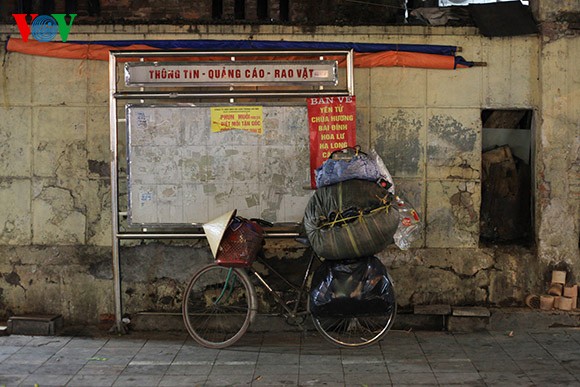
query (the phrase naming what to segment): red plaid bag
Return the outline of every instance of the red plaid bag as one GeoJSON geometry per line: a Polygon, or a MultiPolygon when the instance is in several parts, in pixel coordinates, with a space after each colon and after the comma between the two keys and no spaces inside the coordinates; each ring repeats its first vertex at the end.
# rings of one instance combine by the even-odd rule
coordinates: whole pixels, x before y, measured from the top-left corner
{"type": "Polygon", "coordinates": [[[262,247],[264,238],[262,228],[257,223],[241,217],[235,216],[225,232],[222,240],[218,248],[216,259],[216,263],[223,266],[232,267],[247,267],[251,266],[262,247]]]}

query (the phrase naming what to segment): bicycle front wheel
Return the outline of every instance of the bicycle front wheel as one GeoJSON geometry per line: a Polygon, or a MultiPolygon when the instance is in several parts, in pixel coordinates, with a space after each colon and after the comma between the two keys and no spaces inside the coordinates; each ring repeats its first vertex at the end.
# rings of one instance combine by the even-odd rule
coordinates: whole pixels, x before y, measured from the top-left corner
{"type": "Polygon", "coordinates": [[[182,307],[184,324],[192,338],[199,344],[208,348],[225,348],[237,342],[247,330],[257,311],[257,302],[255,290],[246,272],[242,269],[224,267],[214,264],[202,268],[194,275],[186,289],[182,307]]]}
{"type": "Polygon", "coordinates": [[[396,313],[396,301],[383,313],[378,315],[362,316],[316,316],[312,315],[313,322],[317,330],[325,339],[338,346],[357,348],[368,346],[377,342],[385,336],[393,324],[396,313]]]}

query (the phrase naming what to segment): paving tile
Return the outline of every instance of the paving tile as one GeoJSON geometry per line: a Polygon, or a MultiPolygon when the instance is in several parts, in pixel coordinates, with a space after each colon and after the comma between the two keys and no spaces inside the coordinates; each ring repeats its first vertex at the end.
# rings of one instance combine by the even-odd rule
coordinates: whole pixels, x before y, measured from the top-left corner
{"type": "Polygon", "coordinates": [[[525,371],[526,376],[538,385],[573,385],[577,384],[580,385],[580,375],[571,373],[564,369],[559,368],[555,370],[550,372],[546,372],[545,370],[529,370],[525,371]]]}
{"type": "Polygon", "coordinates": [[[473,360],[475,359],[480,360],[502,360],[511,361],[511,357],[500,348],[496,348],[494,349],[484,349],[474,350],[464,349],[464,357],[467,357],[473,360]]]}
{"type": "Polygon", "coordinates": [[[298,362],[290,364],[275,364],[263,363],[259,361],[255,366],[255,372],[257,373],[276,374],[274,373],[287,374],[298,373],[300,369],[300,366],[298,362]]]}
{"type": "Polygon", "coordinates": [[[191,342],[187,341],[185,342],[184,342],[180,349],[180,351],[191,352],[189,353],[217,354],[222,351],[220,350],[222,349],[212,349],[200,346],[200,345],[192,341],[191,342]]]}
{"type": "Polygon", "coordinates": [[[420,373],[402,372],[400,373],[390,372],[391,381],[393,385],[438,385],[438,383],[434,373],[430,372],[420,373]]]}
{"type": "Polygon", "coordinates": [[[113,384],[113,386],[128,386],[135,387],[133,386],[146,387],[150,387],[157,386],[162,379],[162,375],[144,375],[142,374],[138,375],[134,375],[121,375],[117,378],[113,384]]]}
{"type": "Polygon", "coordinates": [[[301,363],[299,370],[300,375],[307,374],[334,374],[338,373],[343,374],[343,367],[341,363],[333,364],[332,365],[328,364],[321,363],[315,362],[305,363],[306,364],[301,363]]]}
{"type": "Polygon", "coordinates": [[[431,373],[432,371],[431,367],[426,360],[412,360],[411,360],[387,361],[387,367],[389,372],[396,373],[402,373],[406,372],[413,373],[431,373]]]}
{"type": "Polygon", "coordinates": [[[343,364],[343,371],[345,374],[350,373],[362,373],[373,374],[377,373],[388,374],[387,365],[383,361],[377,363],[355,364],[343,364]]]}
{"type": "Polygon", "coordinates": [[[34,373],[41,365],[37,363],[25,363],[27,364],[19,363],[7,363],[3,362],[5,363],[0,363],[0,375],[7,375],[12,374],[17,375],[21,374],[26,375],[34,373]]]}
{"type": "Polygon", "coordinates": [[[526,359],[524,360],[515,360],[515,363],[523,370],[542,370],[550,372],[560,372],[563,368],[560,363],[555,360],[551,359],[526,359]]]}
{"type": "Polygon", "coordinates": [[[16,386],[18,385],[25,379],[30,375],[27,374],[0,374],[0,386],[16,386]]]}
{"type": "Polygon", "coordinates": [[[0,355],[0,363],[3,362],[3,361],[11,356],[11,354],[6,354],[4,355],[0,355]]]}
{"type": "Polygon", "coordinates": [[[160,365],[170,365],[175,358],[175,355],[166,355],[152,356],[148,355],[146,356],[136,355],[130,361],[129,365],[134,366],[160,365]]]}
{"type": "Polygon", "coordinates": [[[218,354],[215,360],[215,364],[226,364],[234,361],[239,362],[241,361],[246,362],[256,363],[258,359],[259,355],[257,352],[250,353],[242,352],[223,352],[218,354]]]}
{"type": "Polygon", "coordinates": [[[110,347],[103,347],[94,354],[95,357],[107,357],[107,358],[119,356],[123,356],[127,357],[128,356],[133,357],[139,352],[139,348],[123,347],[118,348],[110,347]]]}
{"type": "Polygon", "coordinates": [[[43,386],[63,386],[67,384],[73,375],[53,374],[34,374],[30,375],[22,381],[21,385],[26,386],[36,386],[34,385],[43,386]]]}
{"type": "Polygon", "coordinates": [[[158,385],[161,386],[171,387],[176,386],[174,387],[181,386],[187,386],[192,387],[190,386],[204,385],[207,379],[207,375],[164,375],[158,385]]]}
{"type": "Polygon", "coordinates": [[[314,363],[321,364],[328,364],[332,365],[337,364],[341,364],[342,360],[340,354],[336,355],[328,355],[324,354],[300,354],[300,364],[310,364],[314,363]]]}
{"type": "Polygon", "coordinates": [[[0,355],[4,356],[5,355],[9,355],[14,353],[23,348],[19,346],[13,346],[9,345],[3,346],[0,342],[0,355]]]}
{"type": "Polygon", "coordinates": [[[61,348],[68,344],[72,337],[66,337],[44,336],[31,336],[30,341],[25,345],[33,347],[42,347],[61,348]]]}
{"type": "Polygon", "coordinates": [[[130,375],[164,375],[171,364],[169,363],[165,364],[145,365],[130,365],[132,364],[127,365],[121,374],[121,376],[130,375]]]}
{"type": "Polygon", "coordinates": [[[49,360],[53,356],[50,354],[45,354],[41,355],[37,354],[21,354],[18,352],[13,354],[7,358],[1,363],[6,364],[33,364],[40,365],[44,363],[49,360]]]}
{"type": "Polygon", "coordinates": [[[68,383],[69,386],[96,387],[108,387],[112,386],[117,379],[118,375],[94,374],[78,374],[73,376],[68,383]]]}
{"type": "Polygon", "coordinates": [[[262,374],[256,373],[252,382],[252,386],[294,386],[298,385],[298,374],[291,373],[287,374],[262,374]]]}
{"type": "Polygon", "coordinates": [[[498,359],[491,357],[483,360],[477,359],[472,359],[472,363],[476,370],[480,372],[493,372],[504,371],[517,372],[521,370],[521,369],[515,362],[510,359],[498,359]]]}
{"type": "Polygon", "coordinates": [[[87,360],[86,364],[91,364],[95,363],[100,364],[117,365],[121,365],[125,366],[129,364],[132,360],[134,356],[107,356],[99,353],[94,356],[88,359],[87,360]]]}
{"type": "Polygon", "coordinates": [[[229,386],[234,385],[251,385],[253,378],[253,373],[249,373],[245,374],[210,374],[207,379],[206,384],[207,385],[229,386]]]}
{"type": "Polygon", "coordinates": [[[555,360],[562,361],[580,361],[580,352],[576,348],[568,349],[569,344],[566,344],[566,348],[548,349],[550,354],[555,360]]]}
{"type": "Polygon", "coordinates": [[[40,346],[42,347],[32,346],[24,346],[18,351],[13,354],[20,356],[28,355],[35,356],[35,355],[42,356],[52,356],[58,352],[61,348],[52,347],[48,347],[40,346]]]}
{"type": "Polygon", "coordinates": [[[548,352],[543,350],[522,348],[520,350],[519,348],[516,350],[506,350],[506,354],[510,357],[515,360],[552,360],[553,356],[548,352]]]}
{"type": "Polygon", "coordinates": [[[75,375],[83,366],[82,364],[70,363],[55,363],[49,364],[51,363],[46,363],[38,367],[34,372],[34,374],[41,375],[75,375]]]}
{"type": "Polygon", "coordinates": [[[225,374],[225,375],[234,374],[249,374],[254,375],[255,364],[251,364],[243,364],[221,365],[217,364],[213,366],[210,373],[210,377],[214,375],[225,374]]]}
{"type": "Polygon", "coordinates": [[[344,376],[342,373],[338,374],[314,373],[310,374],[299,374],[299,386],[344,386],[344,376]]]}
{"type": "Polygon", "coordinates": [[[118,365],[95,363],[89,363],[85,365],[78,371],[77,375],[106,375],[117,376],[122,373],[126,366],[124,365],[118,365]]]}
{"type": "Polygon", "coordinates": [[[67,356],[63,356],[55,354],[46,361],[46,364],[64,364],[62,363],[71,364],[69,363],[79,364],[83,365],[90,361],[92,357],[91,355],[86,355],[80,354],[77,356],[70,354],[65,355],[67,356]]]}
{"type": "Polygon", "coordinates": [[[200,359],[181,357],[176,357],[171,363],[171,365],[197,366],[202,367],[206,367],[210,368],[215,364],[215,360],[211,359],[206,359],[208,360],[201,358],[200,359]]]}
{"type": "Polygon", "coordinates": [[[438,353],[436,352],[425,353],[425,358],[430,362],[438,361],[442,359],[449,361],[461,361],[468,358],[464,352],[461,348],[458,348],[452,352],[448,352],[444,351],[438,353]]]}
{"type": "Polygon", "coordinates": [[[211,371],[212,365],[204,365],[186,364],[180,363],[178,364],[173,364],[169,366],[165,374],[166,375],[203,375],[207,376],[211,371]]]}
{"type": "Polygon", "coordinates": [[[126,339],[122,338],[120,339],[114,338],[116,339],[111,339],[106,342],[102,347],[104,349],[134,349],[138,350],[142,348],[146,343],[148,339],[126,339]]]}
{"type": "Polygon", "coordinates": [[[332,346],[314,333],[302,334],[298,332],[284,333],[279,341],[275,334],[253,334],[245,345],[219,350],[212,350],[197,346],[178,334],[163,336],[142,333],[131,337],[86,340],[86,347],[81,338],[61,337],[53,341],[54,337],[14,337],[10,340],[0,336],[0,385],[77,386],[227,386],[244,385],[267,386],[391,386],[452,385],[485,386],[534,386],[547,385],[580,386],[580,336],[573,331],[555,329],[508,337],[503,333],[483,332],[464,334],[440,332],[390,332],[388,339],[365,349],[341,349],[332,346]]]}
{"type": "Polygon", "coordinates": [[[347,386],[368,386],[372,385],[383,386],[391,384],[391,380],[390,376],[387,372],[372,374],[365,373],[345,372],[344,381],[347,386]]]}
{"type": "Polygon", "coordinates": [[[272,354],[276,355],[280,354],[295,355],[299,355],[303,349],[299,346],[286,346],[282,343],[276,343],[276,345],[272,345],[261,347],[259,351],[261,355],[265,355],[272,354]]]}
{"type": "Polygon", "coordinates": [[[195,361],[199,362],[204,361],[213,363],[215,361],[217,354],[191,353],[187,350],[181,350],[175,355],[174,361],[195,361]]]}
{"type": "Polygon", "coordinates": [[[470,359],[446,359],[443,357],[444,360],[430,361],[429,363],[433,371],[438,373],[449,372],[477,372],[470,359]]]}
{"type": "Polygon", "coordinates": [[[4,336],[0,337],[0,345],[3,346],[18,346],[22,347],[25,346],[33,340],[32,336],[15,335],[11,335],[9,336],[4,336]]]}
{"type": "Polygon", "coordinates": [[[297,353],[266,353],[260,352],[259,356],[257,360],[257,364],[261,364],[268,365],[266,364],[287,365],[295,365],[299,364],[300,360],[300,355],[297,353]]]}
{"type": "Polygon", "coordinates": [[[436,372],[435,376],[439,384],[444,386],[456,384],[472,386],[486,386],[485,382],[480,375],[476,372],[444,372],[440,373],[436,372]]]}
{"type": "Polygon", "coordinates": [[[420,349],[411,351],[403,349],[400,352],[394,349],[387,351],[383,351],[383,357],[388,361],[405,360],[426,359],[425,355],[420,349]]]}
{"type": "Polygon", "coordinates": [[[300,351],[301,356],[305,356],[320,357],[322,356],[327,357],[340,357],[341,353],[340,349],[332,347],[329,348],[328,345],[323,343],[318,345],[319,346],[314,346],[310,345],[306,347],[302,347],[300,351]]]}
{"type": "Polygon", "coordinates": [[[73,337],[66,345],[67,348],[79,348],[86,349],[101,348],[107,343],[108,339],[102,338],[80,337],[73,337]]]}
{"type": "Polygon", "coordinates": [[[513,386],[532,386],[534,385],[531,380],[523,371],[518,372],[501,371],[497,372],[481,372],[479,373],[482,378],[487,385],[492,386],[506,386],[504,387],[513,386]]]}
{"type": "Polygon", "coordinates": [[[369,354],[362,355],[362,354],[358,356],[350,352],[347,354],[343,354],[341,358],[343,364],[358,364],[383,362],[385,361],[382,353],[381,352],[369,354]]]}
{"type": "Polygon", "coordinates": [[[565,368],[571,373],[575,375],[580,375],[580,361],[574,360],[563,360],[562,362],[561,360],[561,365],[565,368]]]}

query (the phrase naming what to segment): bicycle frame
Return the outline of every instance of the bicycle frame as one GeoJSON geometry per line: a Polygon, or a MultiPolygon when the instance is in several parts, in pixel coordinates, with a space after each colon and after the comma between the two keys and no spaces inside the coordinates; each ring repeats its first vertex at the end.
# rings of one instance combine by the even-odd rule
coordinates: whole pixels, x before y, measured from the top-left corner
{"type": "Polygon", "coordinates": [[[387,281],[389,300],[384,300],[390,304],[381,305],[380,313],[352,315],[344,315],[339,312],[328,315],[311,315],[309,308],[309,298],[303,303],[305,297],[309,296],[314,261],[314,257],[321,260],[312,250],[299,286],[273,268],[266,260],[263,251],[256,258],[256,262],[265,267],[274,277],[268,279],[280,279],[284,284],[277,285],[280,289],[274,289],[262,275],[256,265],[249,268],[237,268],[211,264],[205,266],[195,273],[187,287],[182,308],[185,324],[189,333],[196,342],[209,348],[225,348],[235,343],[245,334],[257,315],[259,302],[256,291],[258,283],[272,296],[275,302],[283,308],[276,315],[285,317],[288,324],[295,325],[305,330],[304,321],[307,316],[311,316],[315,329],[328,341],[341,347],[363,347],[377,342],[389,331],[396,313],[396,303],[391,279],[387,281]],[[292,298],[284,297],[279,291],[289,291],[293,293],[292,298]],[[256,277],[255,281],[250,280],[252,275],[256,277]]]}
{"type": "Polygon", "coordinates": [[[306,304],[303,311],[299,311],[299,306],[300,306],[303,294],[307,291],[307,287],[308,279],[312,270],[312,266],[315,258],[319,259],[315,252],[311,250],[309,260],[300,287],[292,283],[265,261],[265,257],[263,251],[260,252],[257,258],[258,262],[263,265],[272,273],[286,284],[297,293],[293,308],[289,308],[286,303],[258,272],[252,267],[248,268],[249,273],[255,276],[273,298],[284,310],[287,318],[295,318],[299,316],[304,316],[310,313],[306,304]]]}

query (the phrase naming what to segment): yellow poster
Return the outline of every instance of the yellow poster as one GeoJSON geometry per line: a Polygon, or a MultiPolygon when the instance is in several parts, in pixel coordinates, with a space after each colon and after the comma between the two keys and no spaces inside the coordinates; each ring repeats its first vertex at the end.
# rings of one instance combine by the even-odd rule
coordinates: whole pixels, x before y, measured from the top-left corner
{"type": "Polygon", "coordinates": [[[225,107],[211,107],[211,132],[219,132],[231,130],[244,130],[258,134],[263,134],[263,119],[262,106],[229,106],[225,107]]]}

